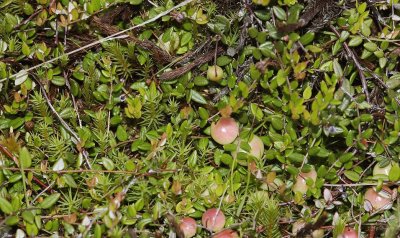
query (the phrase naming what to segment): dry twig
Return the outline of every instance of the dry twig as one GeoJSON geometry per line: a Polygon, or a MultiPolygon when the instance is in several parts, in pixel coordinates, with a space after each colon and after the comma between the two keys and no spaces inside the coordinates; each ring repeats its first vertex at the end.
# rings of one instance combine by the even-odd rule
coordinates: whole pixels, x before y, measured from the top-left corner
{"type": "MultiPolygon", "coordinates": [[[[349,58],[351,58],[355,65],[357,69],[359,76],[360,77],[364,93],[365,93],[367,102],[370,103],[370,99],[369,92],[367,87],[367,83],[366,78],[363,72],[364,71],[364,67],[362,66],[358,60],[354,51],[348,46],[346,42],[343,42],[343,45],[349,58]]],[[[330,25],[331,30],[333,31],[338,38],[340,38],[340,35],[336,28],[334,26],[330,25]]]]}
{"type": "MultiPolygon", "coordinates": [[[[25,72],[28,72],[48,64],[56,61],[64,57],[77,53],[81,51],[92,47],[98,44],[117,38],[125,38],[129,36],[125,35],[122,35],[125,33],[138,28],[146,25],[153,22],[175,10],[190,3],[195,0],[186,0],[169,9],[165,11],[160,13],[154,17],[143,22],[137,25],[131,27],[127,29],[117,32],[114,34],[104,38],[83,46],[79,48],[64,54],[58,56],[47,61],[38,64],[31,67],[27,69],[25,69],[25,72]]],[[[6,81],[10,78],[16,77],[20,73],[16,73],[0,80],[0,82],[6,81]]]]}
{"type": "MultiPolygon", "coordinates": [[[[130,42],[129,41],[134,43],[140,47],[151,52],[152,55],[156,62],[162,64],[172,62],[173,58],[169,53],[162,49],[150,40],[141,40],[133,36],[129,35],[123,39],[128,42],[130,42]]],[[[102,21],[101,18],[97,17],[93,17],[91,23],[91,25],[95,26],[97,28],[103,33],[109,36],[109,35],[113,35],[119,32],[119,30],[116,26],[110,25],[102,21]]]]}
{"type": "Polygon", "coordinates": [[[290,24],[278,27],[278,31],[282,33],[286,33],[294,31],[307,25],[310,21],[316,17],[318,13],[319,13],[326,7],[330,4],[334,2],[333,0],[313,0],[302,15],[298,21],[298,23],[290,24]]]}
{"type": "Polygon", "coordinates": [[[200,65],[212,60],[215,56],[215,55],[220,53],[224,50],[223,49],[219,47],[216,52],[213,50],[199,57],[193,61],[193,62],[179,68],[174,69],[170,71],[164,73],[159,76],[160,81],[161,80],[171,80],[183,75],[192,69],[200,65]]]}

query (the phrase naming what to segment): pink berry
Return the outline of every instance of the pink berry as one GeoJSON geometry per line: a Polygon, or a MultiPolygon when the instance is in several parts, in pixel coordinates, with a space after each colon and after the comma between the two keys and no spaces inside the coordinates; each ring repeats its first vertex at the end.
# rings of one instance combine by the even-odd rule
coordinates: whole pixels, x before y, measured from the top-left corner
{"type": "Polygon", "coordinates": [[[259,159],[263,156],[264,150],[264,144],[261,139],[257,136],[254,135],[252,139],[249,143],[250,147],[251,147],[250,154],[259,159]]]}
{"type": "Polygon", "coordinates": [[[202,218],[202,223],[205,228],[211,231],[215,232],[219,231],[224,228],[225,222],[225,217],[223,213],[223,212],[216,208],[211,208],[204,212],[202,218]]]}
{"type": "Polygon", "coordinates": [[[232,143],[236,138],[239,134],[239,126],[237,122],[232,118],[228,117],[223,117],[216,123],[212,123],[211,128],[211,137],[218,143],[222,145],[224,145],[232,143]]]}
{"type": "Polygon", "coordinates": [[[224,230],[214,235],[213,238],[239,238],[239,235],[234,231],[230,229],[225,229],[227,230],[224,230]]]}
{"type": "Polygon", "coordinates": [[[358,234],[357,233],[353,228],[347,227],[346,227],[343,233],[337,237],[344,238],[358,238],[358,234]]]}
{"type": "Polygon", "coordinates": [[[197,228],[197,226],[196,222],[193,218],[187,217],[186,217],[182,219],[179,225],[180,230],[183,232],[185,238],[189,238],[195,236],[197,228]]]}
{"type": "Polygon", "coordinates": [[[372,207],[369,207],[376,211],[377,210],[390,208],[392,203],[391,196],[392,192],[391,189],[386,186],[383,186],[381,192],[378,193],[374,188],[369,188],[366,192],[364,198],[366,203],[372,207]]]}
{"type": "Polygon", "coordinates": [[[308,184],[307,186],[306,181],[309,177],[310,178],[315,182],[317,177],[317,174],[315,170],[313,169],[309,172],[305,173],[301,173],[297,176],[296,181],[296,182],[293,186],[293,192],[301,192],[299,193],[304,194],[306,193],[308,189],[308,184]]]}

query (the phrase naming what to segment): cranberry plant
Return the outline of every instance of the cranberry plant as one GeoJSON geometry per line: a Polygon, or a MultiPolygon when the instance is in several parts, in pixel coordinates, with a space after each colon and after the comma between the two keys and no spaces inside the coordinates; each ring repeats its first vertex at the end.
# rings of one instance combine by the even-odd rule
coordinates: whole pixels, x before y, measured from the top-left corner
{"type": "Polygon", "coordinates": [[[0,233],[7,237],[225,237],[397,237],[400,232],[400,213],[397,195],[400,176],[399,155],[400,109],[399,39],[400,3],[396,0],[385,1],[319,0],[187,0],[181,1],[163,0],[6,0],[0,3],[0,233]]]}

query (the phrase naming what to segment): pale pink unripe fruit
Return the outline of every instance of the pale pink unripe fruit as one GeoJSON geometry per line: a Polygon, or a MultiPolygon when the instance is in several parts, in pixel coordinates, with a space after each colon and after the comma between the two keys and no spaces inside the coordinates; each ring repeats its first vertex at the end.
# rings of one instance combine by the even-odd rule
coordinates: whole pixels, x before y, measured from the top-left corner
{"type": "Polygon", "coordinates": [[[392,161],[393,162],[391,162],[387,165],[385,167],[381,167],[380,168],[379,163],[374,166],[373,173],[374,176],[379,175],[384,175],[389,176],[389,173],[391,169],[396,163],[392,161]]]}
{"type": "Polygon", "coordinates": [[[250,147],[251,147],[250,154],[259,159],[261,159],[262,156],[264,152],[264,145],[262,141],[259,137],[254,135],[252,139],[249,143],[250,147]]]}
{"type": "Polygon", "coordinates": [[[317,174],[315,170],[313,169],[309,172],[305,173],[301,173],[297,176],[296,181],[296,182],[293,186],[293,192],[301,192],[299,193],[304,194],[306,193],[308,189],[308,185],[306,184],[306,180],[309,178],[313,180],[315,184],[315,182],[317,177],[317,174]]]}
{"type": "Polygon", "coordinates": [[[214,235],[212,238],[239,238],[239,235],[234,231],[230,229],[225,229],[227,230],[224,230],[214,235]]]}
{"type": "Polygon", "coordinates": [[[225,217],[222,211],[216,208],[211,208],[204,212],[202,218],[202,223],[205,228],[211,231],[215,232],[219,231],[224,228],[225,222],[225,217]]]}
{"type": "Polygon", "coordinates": [[[366,203],[368,203],[368,207],[369,209],[369,204],[373,210],[388,209],[390,208],[392,204],[392,200],[391,198],[392,194],[392,190],[386,186],[383,186],[381,191],[379,193],[373,188],[369,188],[366,192],[364,198],[366,203]]]}
{"type": "Polygon", "coordinates": [[[219,81],[223,78],[223,71],[221,67],[217,65],[212,65],[214,66],[209,66],[207,72],[207,76],[209,80],[218,82],[219,81]]]}
{"type": "Polygon", "coordinates": [[[216,123],[212,123],[211,126],[211,136],[214,140],[215,141],[220,144],[223,145],[229,144],[233,142],[239,134],[239,126],[237,122],[232,118],[228,117],[224,117],[219,119],[220,120],[216,123]]]}
{"type": "Polygon", "coordinates": [[[324,236],[324,231],[323,229],[319,229],[312,232],[312,238],[323,238],[324,236]]]}
{"type": "Polygon", "coordinates": [[[182,219],[179,225],[180,230],[183,232],[185,238],[190,238],[194,236],[195,236],[197,227],[196,221],[192,218],[188,217],[186,217],[182,219]]]}
{"type": "MultiPolygon", "coordinates": [[[[306,222],[302,219],[300,219],[293,223],[292,228],[292,232],[295,237],[297,237],[299,232],[300,231],[306,226],[306,222]]],[[[312,238],[320,238],[324,237],[324,230],[322,229],[317,229],[319,230],[314,230],[311,235],[312,238]]]]}
{"type": "MultiPolygon", "coordinates": [[[[263,155],[264,151],[264,145],[262,141],[258,136],[254,135],[251,141],[249,142],[248,143],[251,149],[250,148],[249,154],[257,158],[257,159],[261,159],[263,155]]],[[[245,153],[247,152],[241,149],[242,148],[237,148],[237,151],[233,151],[232,154],[233,158],[236,158],[237,154],[237,152],[245,152],[245,153]]],[[[239,147],[240,147],[240,138],[235,144],[239,147]]]]}
{"type": "Polygon", "coordinates": [[[337,237],[340,238],[358,238],[358,234],[357,233],[353,228],[348,227],[347,226],[342,234],[337,237]]]}

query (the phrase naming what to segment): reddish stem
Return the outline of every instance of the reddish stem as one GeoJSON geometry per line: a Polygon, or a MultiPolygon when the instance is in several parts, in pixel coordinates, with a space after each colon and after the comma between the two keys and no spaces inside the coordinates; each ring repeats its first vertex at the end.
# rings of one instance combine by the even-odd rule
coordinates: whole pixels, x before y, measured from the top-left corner
{"type": "MultiPolygon", "coordinates": [[[[14,161],[17,166],[19,166],[19,162],[17,158],[9,151],[7,147],[1,144],[0,145],[0,151],[6,155],[8,157],[14,161]]],[[[37,178],[33,175],[32,180],[42,188],[45,189],[49,188],[48,187],[48,185],[47,185],[43,182],[37,178]]],[[[49,189],[48,189],[51,193],[55,191],[51,189],[51,188],[49,189]]]]}

